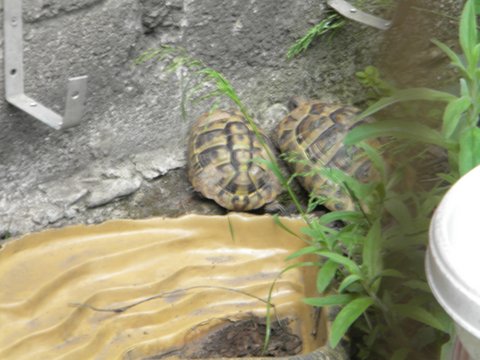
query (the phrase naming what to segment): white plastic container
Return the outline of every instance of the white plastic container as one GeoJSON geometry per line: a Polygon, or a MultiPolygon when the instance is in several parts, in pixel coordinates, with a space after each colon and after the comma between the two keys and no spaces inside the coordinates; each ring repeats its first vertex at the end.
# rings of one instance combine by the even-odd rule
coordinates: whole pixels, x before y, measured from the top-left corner
{"type": "MultiPolygon", "coordinates": [[[[465,175],[450,189],[441,202],[434,215],[430,227],[430,241],[426,259],[426,269],[428,281],[434,295],[440,304],[455,322],[458,337],[472,360],[480,359],[480,165],[465,175]]],[[[461,359],[468,359],[463,354],[461,359]]]]}

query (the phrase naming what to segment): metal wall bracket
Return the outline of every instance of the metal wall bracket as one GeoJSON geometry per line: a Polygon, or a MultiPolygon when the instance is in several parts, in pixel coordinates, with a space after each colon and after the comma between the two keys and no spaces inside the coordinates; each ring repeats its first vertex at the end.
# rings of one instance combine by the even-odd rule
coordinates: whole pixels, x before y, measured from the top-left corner
{"type": "Polygon", "coordinates": [[[356,7],[344,0],[327,0],[328,5],[334,9],[343,16],[355,21],[374,27],[381,30],[386,30],[390,28],[392,22],[364,12],[360,10],[356,7]]]}
{"type": "Polygon", "coordinates": [[[50,126],[58,130],[67,128],[78,124],[81,120],[83,113],[87,87],[87,76],[68,78],[67,93],[64,116],[63,117],[35,100],[27,96],[24,92],[23,49],[23,37],[22,4],[22,0],[4,0],[4,50],[5,84],[6,98],[8,102],[41,121],[50,126]]]}

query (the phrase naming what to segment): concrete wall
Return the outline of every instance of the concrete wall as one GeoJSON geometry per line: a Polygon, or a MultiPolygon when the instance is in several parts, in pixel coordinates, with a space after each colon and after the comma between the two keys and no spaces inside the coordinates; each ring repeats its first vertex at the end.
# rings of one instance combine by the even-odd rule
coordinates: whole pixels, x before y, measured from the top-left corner
{"type": "MultiPolygon", "coordinates": [[[[233,84],[246,104],[251,108],[260,122],[272,122],[271,115],[284,111],[288,98],[293,95],[316,97],[333,96],[347,102],[362,100],[362,92],[354,77],[354,72],[373,62],[373,52],[380,36],[379,31],[351,23],[337,33],[333,41],[319,40],[305,56],[289,61],[284,56],[289,46],[324,15],[324,2],[314,0],[23,0],[26,93],[35,99],[62,113],[67,77],[85,74],[89,76],[86,112],[81,125],[64,131],[56,131],[0,100],[0,234],[17,234],[48,227],[80,222],[91,223],[115,217],[145,217],[157,215],[178,215],[188,211],[217,212],[222,211],[199,201],[188,185],[184,174],[186,136],[190,120],[208,108],[190,108],[188,122],[181,119],[179,108],[181,92],[178,74],[163,72],[164,64],[156,62],[135,66],[133,60],[147,49],[166,44],[183,46],[194,56],[223,73],[233,84]]],[[[0,83],[3,88],[3,74],[0,83]]]]}

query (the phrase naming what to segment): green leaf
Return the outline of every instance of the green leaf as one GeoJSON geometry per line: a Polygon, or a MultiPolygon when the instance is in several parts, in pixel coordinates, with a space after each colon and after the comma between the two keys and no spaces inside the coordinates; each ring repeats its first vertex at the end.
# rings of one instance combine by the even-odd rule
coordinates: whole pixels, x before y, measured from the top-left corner
{"type": "MultiPolygon", "coordinates": [[[[321,176],[329,180],[333,183],[339,186],[354,199],[365,198],[372,191],[372,187],[373,183],[366,184],[359,181],[342,170],[337,168],[325,166],[326,167],[319,167],[315,169],[315,173],[321,174],[321,176]]],[[[336,201],[333,197],[327,198],[327,202],[331,200],[336,201]]]]}
{"type": "Polygon", "coordinates": [[[362,278],[360,275],[356,274],[352,274],[344,278],[339,287],[338,290],[341,293],[348,288],[352,284],[362,280],[362,278]]]}
{"type": "Polygon", "coordinates": [[[379,273],[380,276],[385,277],[404,278],[405,278],[405,275],[401,272],[397,270],[393,269],[385,269],[379,273]]]}
{"type": "Polygon", "coordinates": [[[469,97],[469,90],[467,82],[465,79],[461,78],[460,81],[460,93],[462,97],[469,97]]]}
{"type": "Polygon", "coordinates": [[[465,130],[462,134],[460,140],[459,165],[459,171],[461,176],[465,174],[476,166],[480,164],[480,128],[474,127],[465,130]]]}
{"type": "Polygon", "coordinates": [[[422,100],[431,101],[439,101],[448,102],[453,100],[457,97],[449,93],[441,91],[431,89],[427,88],[413,88],[409,89],[403,89],[395,91],[391,96],[383,98],[368,107],[366,110],[356,117],[356,120],[361,120],[393,104],[398,102],[422,100]]]}
{"type": "Polygon", "coordinates": [[[403,285],[410,288],[411,289],[415,290],[419,290],[423,291],[427,293],[431,293],[431,290],[427,282],[426,281],[416,280],[409,280],[405,282],[404,281],[403,285]]]}
{"type": "Polygon", "coordinates": [[[473,49],[477,43],[477,34],[476,21],[475,8],[473,0],[468,0],[464,6],[460,21],[459,36],[460,44],[465,55],[469,63],[472,64],[473,58],[473,49]]]}
{"type": "Polygon", "coordinates": [[[386,269],[377,274],[370,280],[370,284],[369,285],[370,287],[374,286],[374,285],[378,287],[379,285],[380,284],[376,284],[377,280],[378,280],[384,277],[403,278],[405,278],[405,275],[401,273],[401,272],[394,269],[386,269]]]}
{"type": "Polygon", "coordinates": [[[323,215],[318,219],[321,224],[327,225],[332,223],[332,222],[340,220],[346,222],[356,223],[360,222],[365,219],[364,218],[363,214],[361,212],[357,211],[333,211],[335,212],[330,212],[323,215]]]}
{"type": "Polygon", "coordinates": [[[401,226],[406,228],[410,226],[413,221],[412,218],[409,207],[397,196],[385,199],[384,205],[386,209],[401,226]]]}
{"type": "Polygon", "coordinates": [[[439,132],[420,123],[395,120],[387,120],[368,124],[364,124],[354,128],[349,132],[345,138],[344,143],[348,145],[357,143],[368,138],[374,138],[386,136],[392,136],[398,138],[413,140],[418,142],[434,144],[446,148],[450,148],[451,144],[446,141],[439,132]]]}
{"type": "Polygon", "coordinates": [[[363,265],[367,270],[368,278],[371,279],[376,275],[382,270],[381,251],[381,225],[380,223],[381,219],[377,218],[371,227],[364,241],[362,259],[363,257],[363,265]]]}
{"type": "Polygon", "coordinates": [[[463,96],[449,103],[445,109],[443,119],[442,133],[444,137],[449,138],[453,135],[458,126],[458,125],[463,113],[471,106],[471,101],[469,97],[463,96]]]}
{"type": "Polygon", "coordinates": [[[472,63],[468,65],[470,66],[469,69],[470,74],[474,77],[478,74],[476,70],[478,70],[479,63],[480,57],[480,43],[473,48],[472,53],[472,63]]]}
{"type": "Polygon", "coordinates": [[[335,262],[331,260],[327,260],[321,267],[321,268],[317,273],[317,278],[316,285],[318,293],[323,293],[328,287],[333,279],[335,275],[339,265],[335,262]]]}
{"type": "Polygon", "coordinates": [[[307,227],[301,228],[301,232],[306,235],[312,238],[316,242],[322,242],[328,235],[334,233],[332,234],[337,233],[337,230],[328,227],[320,224],[317,222],[318,223],[313,223],[312,222],[311,227],[307,227]]]}
{"type": "Polygon", "coordinates": [[[434,328],[443,332],[448,333],[449,329],[445,327],[445,324],[432,314],[424,308],[418,306],[407,304],[398,304],[393,306],[392,310],[403,316],[422,323],[434,328]]]}
{"type": "Polygon", "coordinates": [[[467,74],[467,71],[464,64],[459,56],[445,44],[441,42],[436,40],[432,40],[432,42],[440,48],[449,58],[452,64],[465,74],[467,74]]]}
{"type": "Polygon", "coordinates": [[[386,179],[387,169],[387,167],[383,158],[379,150],[377,149],[365,142],[361,142],[355,145],[364,150],[375,169],[379,171],[382,180],[386,179]]]}
{"type": "Polygon", "coordinates": [[[339,264],[344,266],[348,269],[350,273],[359,274],[361,273],[359,266],[352,260],[342,255],[333,252],[327,251],[317,251],[317,255],[323,256],[339,264]]]}
{"type": "Polygon", "coordinates": [[[312,298],[304,298],[303,301],[304,302],[309,305],[314,306],[321,307],[326,306],[343,305],[347,304],[354,299],[354,296],[349,294],[341,294],[337,295],[330,295],[322,297],[312,298]]]}
{"type": "Polygon", "coordinates": [[[331,347],[335,348],[351,326],[368,308],[374,304],[373,298],[366,297],[362,297],[351,301],[339,312],[332,325],[331,330],[329,342],[331,347]]]}

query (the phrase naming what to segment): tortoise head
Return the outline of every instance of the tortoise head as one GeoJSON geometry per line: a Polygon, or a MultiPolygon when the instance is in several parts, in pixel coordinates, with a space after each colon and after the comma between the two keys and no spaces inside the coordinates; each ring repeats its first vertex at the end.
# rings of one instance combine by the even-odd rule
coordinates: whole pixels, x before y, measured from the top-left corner
{"type": "Polygon", "coordinates": [[[308,102],[309,101],[300,96],[291,96],[289,100],[287,106],[290,112],[291,111],[292,111],[299,107],[301,105],[308,102]]]}

